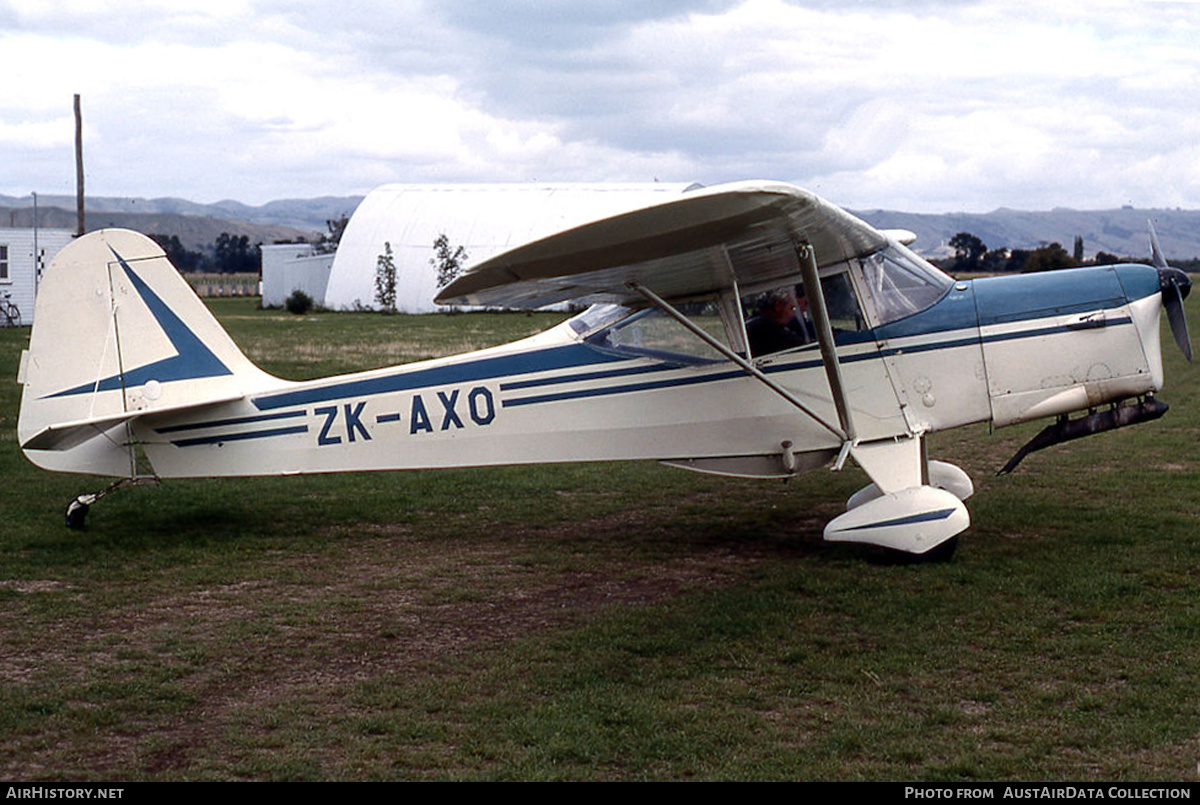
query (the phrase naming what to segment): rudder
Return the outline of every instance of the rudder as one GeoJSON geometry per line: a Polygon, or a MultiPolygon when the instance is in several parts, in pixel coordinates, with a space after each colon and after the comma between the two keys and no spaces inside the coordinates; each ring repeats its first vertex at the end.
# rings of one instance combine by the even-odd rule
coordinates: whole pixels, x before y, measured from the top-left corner
{"type": "Polygon", "coordinates": [[[153,240],[129,230],[102,230],[83,236],[63,249],[45,271],[39,286],[29,350],[22,363],[23,390],[17,437],[30,460],[48,469],[119,476],[129,473],[130,453],[125,423],[137,415],[237,399],[252,385],[261,388],[270,378],[245,357],[153,240]]]}

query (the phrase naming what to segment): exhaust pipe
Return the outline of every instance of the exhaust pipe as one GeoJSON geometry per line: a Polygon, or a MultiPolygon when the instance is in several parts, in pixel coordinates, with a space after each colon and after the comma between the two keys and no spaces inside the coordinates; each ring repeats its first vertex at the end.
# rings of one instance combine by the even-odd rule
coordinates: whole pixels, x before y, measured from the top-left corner
{"type": "Polygon", "coordinates": [[[996,475],[1009,474],[1030,453],[1058,444],[1111,430],[1160,418],[1169,409],[1168,405],[1152,397],[1147,397],[1131,404],[1121,401],[1104,411],[1093,411],[1084,416],[1072,420],[1063,415],[1053,424],[1046,427],[1018,451],[996,475]]]}

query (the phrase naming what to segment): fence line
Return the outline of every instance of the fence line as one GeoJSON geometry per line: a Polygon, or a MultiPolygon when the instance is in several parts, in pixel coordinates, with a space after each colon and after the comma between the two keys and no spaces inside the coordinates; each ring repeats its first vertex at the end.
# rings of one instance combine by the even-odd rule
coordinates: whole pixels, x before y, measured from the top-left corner
{"type": "Polygon", "coordinates": [[[258,283],[198,283],[192,286],[199,297],[234,297],[259,296],[259,290],[258,283]]]}

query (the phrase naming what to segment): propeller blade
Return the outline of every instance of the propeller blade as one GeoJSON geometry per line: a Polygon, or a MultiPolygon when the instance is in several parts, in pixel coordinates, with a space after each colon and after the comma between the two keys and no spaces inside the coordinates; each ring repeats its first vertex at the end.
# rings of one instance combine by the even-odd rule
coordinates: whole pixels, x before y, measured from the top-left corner
{"type": "Polygon", "coordinates": [[[1160,269],[1169,267],[1169,266],[1161,250],[1152,221],[1148,221],[1152,260],[1153,266],[1160,269]]]}
{"type": "Polygon", "coordinates": [[[1187,360],[1192,362],[1192,352],[1188,327],[1183,306],[1183,299],[1187,297],[1191,289],[1192,281],[1185,272],[1169,266],[1160,247],[1152,221],[1148,220],[1152,262],[1158,270],[1162,300],[1174,339],[1187,360]]]}
{"type": "MultiPolygon", "coordinates": [[[[1163,285],[1162,292],[1163,302],[1167,315],[1171,330],[1177,344],[1187,360],[1192,362],[1192,352],[1187,324],[1183,307],[1183,298],[1184,294],[1179,283],[1172,278],[1163,277],[1160,281],[1163,285]]],[[[1173,273],[1178,269],[1168,269],[1173,273]]]]}

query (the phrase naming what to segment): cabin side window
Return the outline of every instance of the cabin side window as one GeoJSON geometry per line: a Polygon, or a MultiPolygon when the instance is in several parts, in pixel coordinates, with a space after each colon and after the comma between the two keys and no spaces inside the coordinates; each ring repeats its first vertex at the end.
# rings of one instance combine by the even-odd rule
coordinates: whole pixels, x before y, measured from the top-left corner
{"type": "Polygon", "coordinates": [[[868,327],[848,272],[842,272],[821,277],[821,284],[826,306],[835,336],[840,332],[858,332],[868,329],[868,327]]]}
{"type": "Polygon", "coordinates": [[[815,334],[802,285],[790,284],[742,298],[742,303],[745,320],[745,329],[751,356],[756,357],[773,354],[806,345],[815,341],[815,334]]]}
{"type": "Polygon", "coordinates": [[[9,248],[7,244],[0,244],[0,281],[6,281],[10,279],[9,262],[9,248]]]}
{"type": "MultiPolygon", "coordinates": [[[[742,304],[751,356],[758,357],[774,354],[816,343],[816,327],[809,308],[809,301],[804,287],[802,283],[781,286],[764,292],[743,297],[742,304]]],[[[863,331],[867,328],[849,275],[844,269],[821,277],[821,287],[836,342],[838,333],[863,331]]]]}

